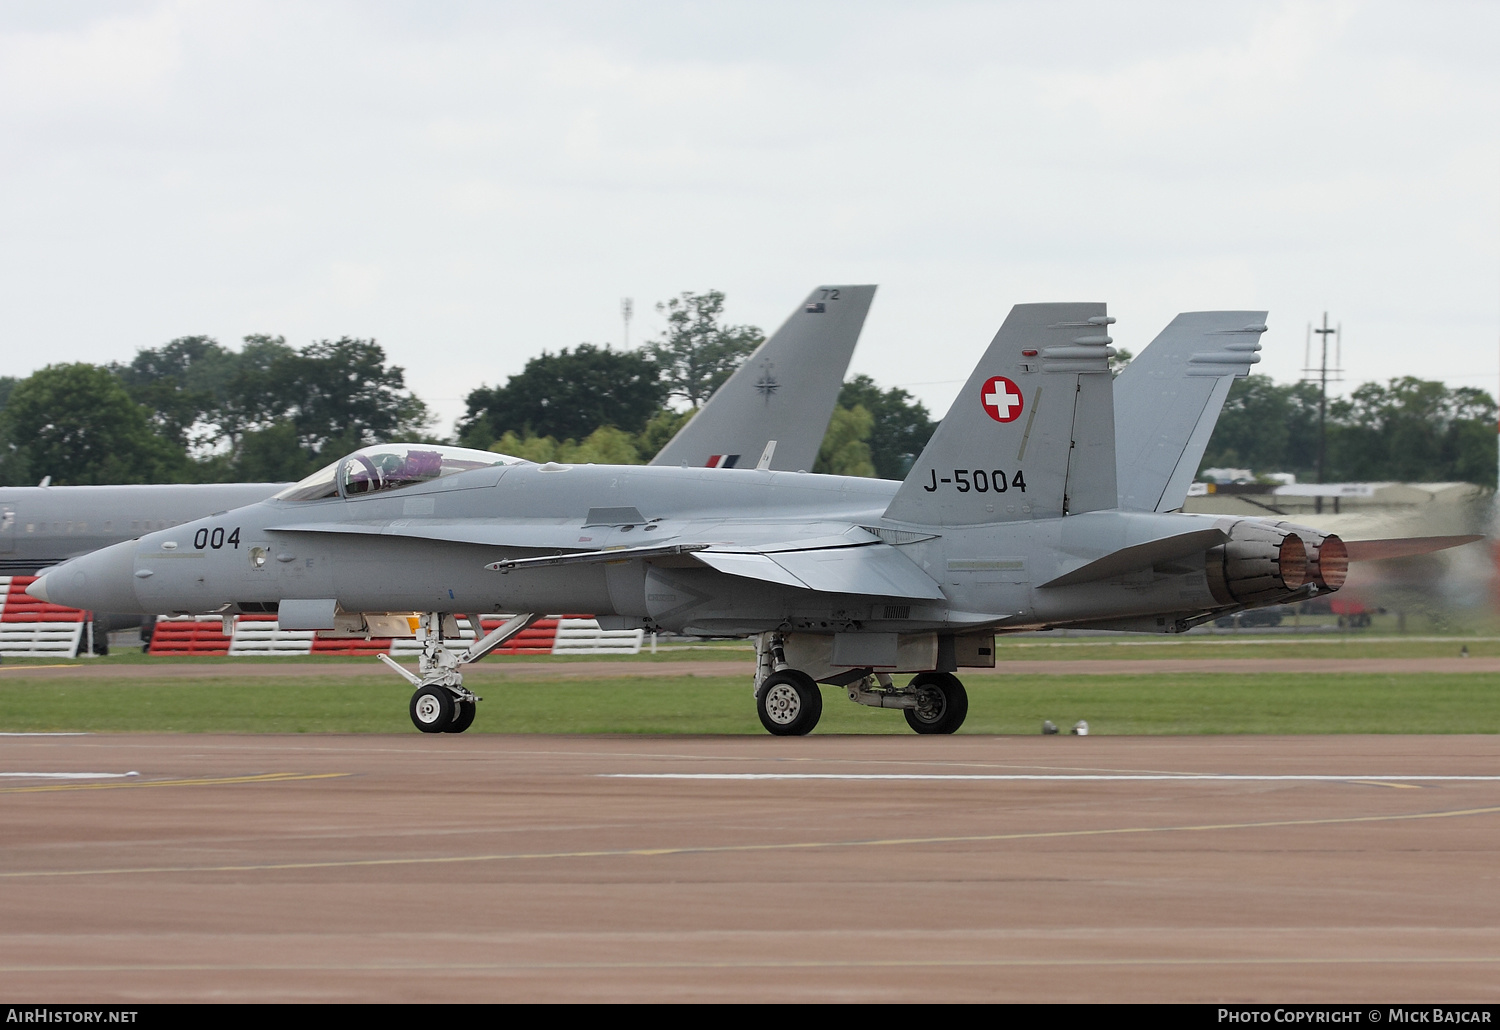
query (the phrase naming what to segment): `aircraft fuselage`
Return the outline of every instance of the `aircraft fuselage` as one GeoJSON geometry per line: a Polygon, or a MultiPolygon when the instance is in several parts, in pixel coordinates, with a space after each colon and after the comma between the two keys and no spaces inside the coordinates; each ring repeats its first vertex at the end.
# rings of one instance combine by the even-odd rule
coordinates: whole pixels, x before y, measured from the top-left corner
{"type": "Polygon", "coordinates": [[[1013,630],[1161,616],[1175,620],[1231,606],[1210,581],[1211,546],[1101,579],[1048,585],[1089,561],[1125,548],[1208,529],[1229,535],[1240,519],[1199,515],[1103,512],[974,526],[920,526],[893,522],[882,515],[900,484],[887,481],[771,471],[523,464],[472,471],[388,493],[310,501],[270,500],[149,534],[68,563],[48,576],[48,598],[75,606],[159,614],[270,611],[289,600],[328,599],[342,612],[586,611],[651,628],[706,635],[753,634],[777,629],[817,633],[1013,630]],[[486,564],[548,555],[675,544],[741,553],[770,550],[805,562],[823,555],[835,569],[872,547],[897,553],[932,589],[883,592],[864,580],[844,591],[828,578],[808,586],[722,571],[689,552],[496,572],[486,564]]]}

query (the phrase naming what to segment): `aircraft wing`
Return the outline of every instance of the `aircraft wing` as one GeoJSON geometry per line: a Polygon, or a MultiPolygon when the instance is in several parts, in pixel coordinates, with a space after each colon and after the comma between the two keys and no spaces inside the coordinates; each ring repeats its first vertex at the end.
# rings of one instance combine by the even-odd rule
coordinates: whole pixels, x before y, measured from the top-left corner
{"type": "Polygon", "coordinates": [[[688,543],[605,549],[497,561],[484,566],[489,570],[502,572],[569,564],[605,564],[627,560],[686,555],[725,574],[826,593],[845,593],[942,601],[945,597],[937,583],[892,545],[881,543],[858,544],[777,550],[755,550],[703,543],[688,543]]]}
{"type": "Polygon", "coordinates": [[[760,551],[738,551],[714,548],[693,552],[693,558],[727,574],[830,593],[843,593],[943,601],[944,595],[935,581],[891,544],[871,544],[781,551],[768,553],[760,551]]]}
{"type": "Polygon", "coordinates": [[[354,522],[287,524],[268,528],[280,532],[400,537],[496,547],[558,550],[566,553],[504,559],[485,565],[489,570],[502,572],[570,564],[590,564],[689,554],[702,563],[727,574],[816,591],[939,600],[944,597],[938,584],[892,545],[882,542],[867,530],[845,524],[808,523],[795,527],[774,524],[716,525],[695,541],[677,541],[678,532],[666,527],[650,545],[602,548],[588,546],[595,533],[572,522],[540,520],[530,524],[498,523],[488,519],[418,520],[395,519],[354,522]]]}
{"type": "Polygon", "coordinates": [[[607,564],[640,558],[672,556],[702,550],[710,545],[704,544],[668,544],[631,547],[622,547],[504,560],[485,565],[485,569],[506,573],[519,569],[555,566],[573,564],[607,564]]]}

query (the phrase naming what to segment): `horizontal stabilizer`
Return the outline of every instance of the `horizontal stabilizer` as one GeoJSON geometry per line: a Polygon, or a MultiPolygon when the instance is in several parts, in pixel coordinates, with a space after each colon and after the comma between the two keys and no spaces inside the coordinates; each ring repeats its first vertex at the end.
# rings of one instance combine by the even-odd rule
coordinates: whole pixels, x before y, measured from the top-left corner
{"type": "Polygon", "coordinates": [[[1407,557],[1434,552],[1471,543],[1483,539],[1481,535],[1461,535],[1457,536],[1425,537],[1358,541],[1344,541],[1349,561],[1371,561],[1407,557]]]}
{"type": "Polygon", "coordinates": [[[1205,529],[1172,536],[1122,548],[1040,585],[1042,587],[1059,587],[1100,580],[1150,568],[1156,565],[1205,551],[1228,540],[1227,534],[1218,529],[1205,529]]]}
{"type": "Polygon", "coordinates": [[[865,594],[883,597],[942,600],[944,595],[936,582],[896,548],[885,543],[860,546],[808,549],[772,553],[699,550],[692,555],[699,561],[727,574],[827,593],[865,594]]]}

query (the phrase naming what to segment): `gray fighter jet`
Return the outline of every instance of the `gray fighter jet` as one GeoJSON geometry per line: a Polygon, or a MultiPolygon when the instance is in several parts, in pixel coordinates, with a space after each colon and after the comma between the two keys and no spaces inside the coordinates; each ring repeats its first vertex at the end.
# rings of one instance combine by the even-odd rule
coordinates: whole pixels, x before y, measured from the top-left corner
{"type": "MultiPolygon", "coordinates": [[[[768,468],[794,470],[811,468],[836,405],[842,382],[876,288],[870,285],[817,287],[652,461],[651,465],[694,465],[726,468],[765,461],[768,468]]],[[[60,562],[118,542],[267,499],[289,484],[281,483],[0,487],[0,574],[30,575],[60,562]]]]}
{"type": "Polygon", "coordinates": [[[287,486],[283,483],[0,487],[0,575],[26,575],[105,546],[199,518],[265,500],[287,486]]]}
{"type": "MultiPolygon", "coordinates": [[[[1335,591],[1365,546],[1284,521],[1125,509],[1120,506],[1107,313],[1102,303],[1024,304],[1013,309],[906,480],[902,483],[756,469],[538,465],[486,452],[412,445],[366,448],[340,460],[265,502],[108,548],[51,570],[30,588],[37,597],[82,607],[168,613],[278,612],[283,626],[385,635],[407,613],[419,613],[424,650],[415,674],[386,659],[413,683],[412,721],[425,732],[460,731],[472,723],[477,698],[462,685],[461,666],[492,651],[544,611],[600,612],[601,623],[702,635],[756,637],[756,705],[764,727],[776,734],[806,734],[822,713],[818,682],[839,685],[860,704],[899,709],[918,733],[953,733],[968,711],[958,668],[994,666],[996,633],[1074,626],[1176,633],[1227,612],[1335,591]],[[456,632],[455,613],[522,612],[460,652],[442,646],[456,632]],[[916,674],[902,687],[893,673],[916,674]]],[[[1443,538],[1402,544],[1431,550],[1474,538],[1443,538]]]]}

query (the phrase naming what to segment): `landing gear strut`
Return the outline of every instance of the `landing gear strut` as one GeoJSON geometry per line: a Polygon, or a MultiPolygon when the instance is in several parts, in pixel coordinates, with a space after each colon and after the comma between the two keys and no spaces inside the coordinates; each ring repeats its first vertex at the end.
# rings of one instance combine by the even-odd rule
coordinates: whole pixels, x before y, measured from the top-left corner
{"type": "Polygon", "coordinates": [[[901,709],[909,726],[919,734],[951,734],[961,726],[967,715],[968,699],[962,683],[950,673],[925,672],[915,676],[905,688],[896,688],[887,674],[874,674],[848,687],[849,700],[866,706],[901,709]]]}
{"type": "Polygon", "coordinates": [[[444,646],[441,632],[443,613],[428,613],[421,617],[417,632],[422,647],[418,664],[419,675],[415,675],[384,653],[376,656],[417,688],[411,699],[409,710],[415,728],[427,733],[461,733],[473,724],[479,698],[462,685],[461,665],[480,660],[536,621],[540,616],[530,613],[516,615],[490,633],[474,641],[466,650],[454,651],[444,646]]]}

